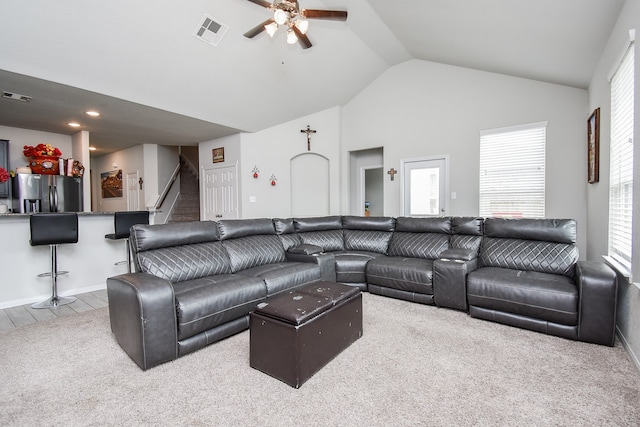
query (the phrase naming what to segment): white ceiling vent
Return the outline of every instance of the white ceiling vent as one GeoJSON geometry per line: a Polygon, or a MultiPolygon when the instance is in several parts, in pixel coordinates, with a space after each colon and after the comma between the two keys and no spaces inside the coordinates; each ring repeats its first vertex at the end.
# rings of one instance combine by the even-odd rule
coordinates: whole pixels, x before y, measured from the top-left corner
{"type": "Polygon", "coordinates": [[[32,97],[6,91],[2,91],[2,97],[5,98],[11,99],[24,102],[28,102],[32,100],[32,97]]]}
{"type": "Polygon", "coordinates": [[[205,15],[201,21],[201,23],[196,30],[193,35],[201,40],[206,42],[214,46],[217,46],[227,32],[229,28],[228,26],[215,19],[208,15],[205,15]]]}

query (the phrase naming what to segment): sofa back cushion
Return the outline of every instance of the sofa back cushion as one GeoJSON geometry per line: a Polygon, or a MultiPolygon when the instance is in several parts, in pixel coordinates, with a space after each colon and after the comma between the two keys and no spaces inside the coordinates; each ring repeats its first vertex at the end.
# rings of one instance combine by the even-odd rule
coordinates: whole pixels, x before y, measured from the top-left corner
{"type": "Polygon", "coordinates": [[[314,245],[321,247],[325,251],[337,251],[344,250],[344,242],[342,226],[342,220],[340,216],[327,216],[329,217],[294,218],[294,224],[296,231],[301,239],[302,243],[314,245]]]}
{"type": "Polygon", "coordinates": [[[576,263],[579,255],[575,244],[576,234],[576,224],[574,220],[540,219],[511,219],[491,218],[485,220],[485,236],[482,243],[479,255],[479,266],[497,267],[564,275],[573,278],[576,263]]]}
{"type": "Polygon", "coordinates": [[[272,219],[264,218],[258,219],[221,220],[217,222],[218,233],[221,241],[249,236],[260,235],[275,235],[276,233],[272,219]]]}
{"type": "Polygon", "coordinates": [[[576,243],[576,221],[571,219],[540,219],[524,218],[518,219],[496,218],[488,218],[484,220],[484,233],[487,237],[519,239],[572,244],[576,243]]]}
{"type": "Polygon", "coordinates": [[[218,229],[221,241],[229,256],[231,267],[233,273],[246,269],[262,265],[284,262],[286,257],[283,245],[277,235],[272,219],[261,218],[259,219],[222,220],[218,221],[218,229]]]}
{"type": "Polygon", "coordinates": [[[345,250],[366,251],[386,254],[388,249],[389,242],[392,236],[392,232],[395,227],[395,219],[388,217],[369,217],[343,216],[343,226],[344,246],[345,250]]]}
{"type": "Polygon", "coordinates": [[[233,273],[246,269],[267,264],[272,264],[286,261],[286,255],[282,244],[277,235],[256,235],[227,240],[223,240],[222,244],[227,251],[230,259],[231,269],[233,273]]]}
{"type": "Polygon", "coordinates": [[[469,217],[451,217],[452,234],[450,242],[450,247],[456,249],[469,249],[478,252],[482,241],[483,229],[483,218],[469,217]]]}
{"type": "Polygon", "coordinates": [[[216,223],[207,221],[196,221],[192,222],[161,224],[156,225],[138,224],[133,226],[130,235],[130,243],[135,254],[136,253],[161,248],[208,242],[214,242],[219,240],[218,231],[216,223]]]}
{"type": "Polygon", "coordinates": [[[151,274],[160,277],[173,283],[214,275],[231,273],[231,262],[226,250],[222,246],[222,242],[199,243],[161,248],[143,251],[136,254],[136,262],[139,271],[151,274]]]}
{"type": "Polygon", "coordinates": [[[274,218],[273,223],[276,233],[279,237],[286,252],[291,248],[299,246],[302,242],[295,230],[293,219],[286,219],[274,218]]]}
{"type": "Polygon", "coordinates": [[[388,255],[393,256],[428,259],[433,260],[438,258],[440,254],[449,248],[449,244],[451,228],[451,218],[420,218],[400,217],[396,219],[396,226],[389,246],[388,255]]]}

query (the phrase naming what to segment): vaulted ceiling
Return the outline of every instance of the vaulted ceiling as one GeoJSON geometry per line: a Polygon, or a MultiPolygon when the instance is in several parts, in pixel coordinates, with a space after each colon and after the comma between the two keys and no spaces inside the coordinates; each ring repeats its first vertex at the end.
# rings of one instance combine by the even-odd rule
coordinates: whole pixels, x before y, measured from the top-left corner
{"type": "Polygon", "coordinates": [[[191,144],[240,132],[253,132],[337,105],[345,104],[390,67],[411,59],[433,61],[586,89],[625,0],[299,0],[301,8],[348,10],[347,22],[312,20],[307,34],[314,45],[309,49],[287,44],[281,31],[272,39],[265,32],[250,40],[242,34],[269,17],[269,11],[247,0],[134,1],[126,0],[2,0],[0,34],[0,90],[34,97],[29,103],[0,97],[0,125],[71,134],[78,132],[65,124],[77,120],[90,132],[91,143],[99,148],[96,156],[139,143],[191,144]],[[193,36],[206,15],[229,28],[216,47],[193,36]],[[100,110],[102,117],[92,120],[82,113],[88,109],[100,110]]]}

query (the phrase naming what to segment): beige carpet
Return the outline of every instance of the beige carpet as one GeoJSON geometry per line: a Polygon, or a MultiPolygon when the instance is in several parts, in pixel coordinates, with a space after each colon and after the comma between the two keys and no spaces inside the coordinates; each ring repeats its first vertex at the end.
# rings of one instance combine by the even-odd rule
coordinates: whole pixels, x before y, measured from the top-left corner
{"type": "Polygon", "coordinates": [[[176,361],[142,372],[117,345],[110,332],[107,308],[0,333],[0,424],[6,426],[119,426],[123,425],[256,426],[543,425],[638,426],[640,418],[640,375],[619,343],[613,348],[576,342],[475,319],[456,311],[410,303],[364,293],[364,336],[297,390],[249,367],[249,332],[244,332],[176,361]]]}

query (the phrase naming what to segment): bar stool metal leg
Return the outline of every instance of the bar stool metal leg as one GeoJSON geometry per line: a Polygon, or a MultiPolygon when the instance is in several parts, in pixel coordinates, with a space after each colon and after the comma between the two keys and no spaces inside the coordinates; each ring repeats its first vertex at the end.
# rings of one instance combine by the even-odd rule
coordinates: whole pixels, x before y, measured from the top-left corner
{"type": "MultiPolygon", "coordinates": [[[[50,244],[51,260],[51,273],[44,273],[46,274],[51,274],[52,295],[49,299],[32,305],[31,307],[35,309],[50,308],[55,308],[62,305],[73,303],[76,299],[75,297],[62,297],[57,295],[57,277],[59,273],[57,270],[57,244],[50,244]]],[[[63,274],[67,272],[59,272],[63,274]]]]}

